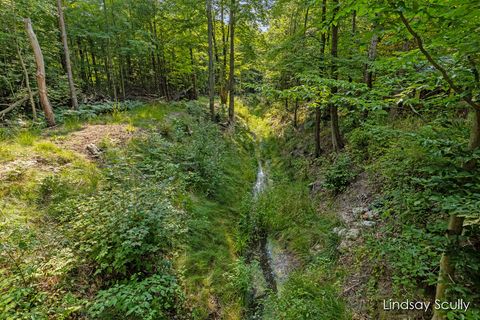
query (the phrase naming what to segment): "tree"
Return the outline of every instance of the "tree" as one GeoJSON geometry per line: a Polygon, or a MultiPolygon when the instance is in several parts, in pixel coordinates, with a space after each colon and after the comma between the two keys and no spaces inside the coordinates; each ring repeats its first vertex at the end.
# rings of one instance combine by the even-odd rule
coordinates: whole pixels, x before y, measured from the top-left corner
{"type": "Polygon", "coordinates": [[[78,108],[78,103],[71,65],[70,54],[68,46],[66,27],[65,24],[62,4],[62,0],[57,0],[57,5],[59,20],[59,24],[61,33],[61,37],[64,51],[66,71],[67,71],[67,76],[69,85],[71,102],[71,106],[74,110],[78,108]]]}
{"type": "Polygon", "coordinates": [[[47,121],[48,126],[52,127],[56,125],[55,121],[55,117],[51,106],[48,98],[46,81],[45,76],[45,66],[42,51],[32,27],[31,21],[28,17],[24,19],[26,29],[34,54],[37,70],[36,76],[40,101],[42,107],[47,121]]]}
{"type": "MultiPolygon", "coordinates": [[[[337,152],[344,148],[344,144],[340,132],[339,126],[338,115],[338,108],[336,103],[330,103],[331,130],[332,136],[332,141],[333,149],[337,152]]],[[[338,46],[338,22],[333,21],[331,29],[332,29],[331,50],[332,63],[331,68],[331,75],[332,79],[337,80],[338,78],[337,70],[338,46]]],[[[333,0],[333,14],[334,20],[339,10],[339,4],[338,0],[333,0]]],[[[331,89],[332,96],[336,94],[339,89],[334,85],[331,89]]]]}
{"type": "MultiPolygon", "coordinates": [[[[453,79],[447,71],[430,53],[425,47],[422,38],[413,28],[400,8],[397,13],[405,27],[414,39],[419,49],[431,65],[441,74],[443,78],[454,92],[460,96],[472,109],[474,115],[470,133],[469,149],[472,151],[480,147],[480,104],[474,101],[470,92],[466,92],[459,86],[455,83],[453,79]]],[[[437,300],[444,301],[446,297],[446,291],[448,284],[452,283],[455,276],[455,269],[451,257],[452,248],[450,248],[442,254],[438,279],[437,283],[435,299],[437,300]]],[[[456,243],[458,236],[462,234],[464,217],[454,215],[450,215],[448,224],[447,237],[450,242],[456,243]]],[[[433,320],[446,319],[442,310],[435,310],[433,320]]],[[[472,170],[476,165],[475,161],[469,161],[465,166],[467,170],[472,170]]],[[[478,72],[476,78],[478,82],[478,72]]]]}
{"type": "Polygon", "coordinates": [[[229,24],[230,40],[229,75],[229,106],[228,110],[229,122],[233,126],[235,122],[234,100],[235,90],[235,75],[234,77],[235,71],[235,17],[236,5],[235,0],[231,0],[230,9],[230,15],[229,24]]]}
{"type": "Polygon", "coordinates": [[[207,30],[208,34],[208,55],[209,59],[208,64],[208,70],[209,76],[208,80],[209,98],[209,105],[210,113],[212,121],[216,120],[215,119],[215,110],[214,106],[215,82],[214,64],[213,49],[213,33],[212,4],[212,0],[206,0],[206,9],[208,24],[207,30]]]}
{"type": "MultiPolygon", "coordinates": [[[[321,115],[322,111],[318,105],[315,110],[315,157],[319,157],[322,152],[321,145],[320,129],[321,121],[321,115]]],[[[326,32],[322,32],[321,36],[320,45],[320,52],[321,58],[325,63],[326,34],[326,32]]],[[[326,18],[327,0],[322,0],[321,21],[321,27],[323,28],[325,24],[326,18]]]]}

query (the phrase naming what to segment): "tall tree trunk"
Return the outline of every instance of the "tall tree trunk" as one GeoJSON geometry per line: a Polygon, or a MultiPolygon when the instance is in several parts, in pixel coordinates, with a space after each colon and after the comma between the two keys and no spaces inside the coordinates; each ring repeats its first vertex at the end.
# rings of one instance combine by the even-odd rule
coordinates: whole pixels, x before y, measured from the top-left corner
{"type": "MultiPolygon", "coordinates": [[[[80,74],[84,84],[84,87],[88,88],[89,86],[89,78],[88,78],[85,66],[85,54],[83,50],[81,38],[77,37],[76,41],[78,52],[80,59],[80,74]]],[[[68,71],[67,74],[68,76],[68,71]]]]}
{"type": "Polygon", "coordinates": [[[33,115],[33,119],[36,120],[37,119],[37,115],[36,108],[33,96],[33,93],[30,86],[30,83],[28,71],[24,62],[23,57],[21,53],[20,47],[19,47],[17,39],[15,37],[15,42],[17,54],[24,74],[26,87],[27,89],[29,99],[32,110],[33,115]]]}
{"type": "Polygon", "coordinates": [[[36,36],[33,30],[31,22],[29,18],[24,19],[26,29],[34,54],[37,70],[36,76],[37,82],[40,101],[42,107],[47,121],[48,126],[52,127],[56,125],[55,121],[55,117],[47,95],[47,89],[45,75],[45,68],[43,56],[41,49],[36,36]]]}
{"type": "Polygon", "coordinates": [[[376,54],[378,42],[379,39],[377,34],[374,33],[371,38],[370,43],[368,50],[367,57],[367,63],[365,64],[364,75],[364,80],[368,87],[368,88],[372,89],[373,87],[373,71],[371,70],[371,66],[372,62],[376,59],[376,54]]]}
{"type": "Polygon", "coordinates": [[[106,0],[103,0],[103,8],[105,19],[105,30],[107,35],[106,58],[106,64],[105,66],[110,94],[113,92],[113,97],[116,102],[118,100],[117,93],[116,83],[115,78],[115,72],[112,72],[113,64],[111,55],[110,40],[110,31],[108,15],[106,0]]]}
{"type": "MultiPolygon", "coordinates": [[[[321,146],[320,136],[321,128],[320,130],[321,120],[321,110],[318,106],[315,110],[315,157],[317,158],[321,155],[322,151],[321,146]]],[[[325,57],[326,37],[326,33],[322,31],[321,38],[321,43],[320,52],[322,59],[322,63],[325,64],[325,57]]],[[[326,11],[327,1],[323,0],[322,3],[321,21],[322,27],[326,20],[326,11]]],[[[324,68],[321,69],[324,70],[324,68]]]]}
{"type": "MultiPolygon", "coordinates": [[[[367,58],[367,62],[365,63],[364,70],[364,81],[369,89],[373,89],[373,75],[372,64],[373,62],[376,58],[377,47],[379,39],[378,34],[374,33],[371,38],[370,43],[368,49],[367,58]]],[[[368,109],[364,109],[362,114],[362,118],[365,120],[367,119],[369,111],[368,109]]]]}
{"type": "Polygon", "coordinates": [[[191,74],[191,85],[192,83],[191,98],[193,100],[197,100],[198,98],[197,84],[196,73],[196,69],[193,51],[193,49],[194,48],[190,47],[190,53],[191,69],[192,67],[191,74]]]}
{"type": "Polygon", "coordinates": [[[65,65],[67,72],[67,76],[69,85],[71,102],[71,106],[74,110],[78,108],[78,102],[74,83],[71,65],[70,55],[68,45],[66,29],[63,12],[62,0],[57,0],[57,6],[58,10],[59,20],[61,35],[63,46],[65,58],[65,65]]]}
{"type": "Polygon", "coordinates": [[[227,104],[227,94],[228,96],[227,87],[226,75],[227,63],[227,40],[228,36],[225,31],[224,12],[224,6],[223,1],[221,1],[220,18],[221,23],[222,39],[222,51],[223,61],[221,69],[220,90],[220,97],[221,105],[224,106],[227,104]]]}
{"type": "Polygon", "coordinates": [[[96,62],[95,49],[93,41],[90,37],[89,39],[90,51],[92,62],[92,66],[95,79],[94,84],[96,88],[97,89],[100,85],[100,81],[98,73],[98,67],[96,62]]]}
{"type": "Polygon", "coordinates": [[[234,44],[235,36],[234,38],[235,26],[235,15],[236,5],[235,0],[231,0],[230,17],[229,26],[230,24],[230,60],[229,69],[230,67],[229,74],[229,107],[228,111],[229,119],[229,123],[233,125],[235,121],[234,101],[235,89],[234,69],[235,65],[235,53],[234,44]]]}
{"type": "MultiPolygon", "coordinates": [[[[331,126],[332,138],[332,143],[334,151],[339,152],[344,146],[344,144],[340,132],[338,120],[338,109],[336,103],[331,103],[330,106],[331,126]]],[[[332,58],[331,73],[332,79],[337,80],[338,78],[336,60],[338,56],[338,24],[332,24],[332,33],[331,54],[332,58]]],[[[334,6],[333,11],[333,16],[335,17],[339,10],[339,0],[334,0],[333,3],[334,6]]],[[[335,85],[331,90],[333,96],[337,91],[338,89],[335,85]]]]}
{"type": "Polygon", "coordinates": [[[208,23],[208,55],[209,59],[208,63],[209,83],[209,107],[212,121],[216,120],[215,119],[214,99],[215,79],[213,49],[213,30],[212,7],[212,0],[207,0],[206,6],[206,10],[208,23]]]}

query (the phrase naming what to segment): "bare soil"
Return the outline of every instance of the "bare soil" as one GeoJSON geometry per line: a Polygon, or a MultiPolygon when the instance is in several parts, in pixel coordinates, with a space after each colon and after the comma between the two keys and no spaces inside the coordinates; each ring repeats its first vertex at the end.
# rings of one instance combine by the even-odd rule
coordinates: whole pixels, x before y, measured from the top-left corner
{"type": "Polygon", "coordinates": [[[92,153],[91,146],[93,145],[99,148],[101,144],[105,142],[110,144],[117,145],[123,144],[133,137],[134,133],[126,124],[106,124],[98,125],[90,125],[84,126],[81,130],[70,133],[62,139],[58,139],[53,142],[60,147],[66,149],[82,154],[90,159],[95,158],[96,155],[92,153]]]}

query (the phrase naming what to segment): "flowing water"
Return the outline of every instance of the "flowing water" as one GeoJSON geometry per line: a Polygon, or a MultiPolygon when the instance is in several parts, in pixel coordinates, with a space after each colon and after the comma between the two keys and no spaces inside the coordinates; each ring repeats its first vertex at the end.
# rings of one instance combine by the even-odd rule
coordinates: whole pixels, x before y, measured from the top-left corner
{"type": "MultiPolygon", "coordinates": [[[[263,310],[263,301],[269,293],[277,294],[277,283],[274,271],[272,268],[272,259],[267,231],[262,228],[256,228],[253,237],[254,241],[251,246],[249,262],[258,261],[261,271],[260,275],[258,274],[254,274],[254,281],[247,304],[247,319],[261,319],[263,310]]],[[[259,161],[258,166],[256,183],[253,188],[253,192],[254,200],[256,201],[261,193],[266,189],[268,180],[261,162],[259,161]]]]}

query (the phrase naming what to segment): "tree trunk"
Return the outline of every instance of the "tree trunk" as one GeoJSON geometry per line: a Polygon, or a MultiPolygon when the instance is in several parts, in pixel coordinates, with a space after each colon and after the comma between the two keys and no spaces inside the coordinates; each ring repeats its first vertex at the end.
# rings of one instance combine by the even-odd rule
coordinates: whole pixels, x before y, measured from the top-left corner
{"type": "Polygon", "coordinates": [[[74,110],[78,108],[78,103],[73,77],[71,65],[70,55],[68,45],[67,37],[62,4],[62,0],[57,0],[57,6],[58,10],[59,20],[61,35],[63,46],[65,58],[65,64],[67,72],[67,76],[69,85],[71,102],[71,106],[74,110]]]}
{"type": "Polygon", "coordinates": [[[197,100],[198,98],[196,74],[196,70],[194,57],[193,52],[193,48],[190,47],[190,51],[191,69],[192,67],[191,74],[191,83],[192,87],[191,94],[191,99],[193,100],[197,100]]]}
{"type": "Polygon", "coordinates": [[[231,0],[230,17],[230,22],[229,20],[230,28],[230,63],[229,68],[230,66],[229,75],[229,107],[228,111],[229,119],[229,123],[233,125],[235,121],[234,101],[235,87],[234,71],[235,61],[234,39],[235,23],[235,0],[231,0]]]}
{"type": "MultiPolygon", "coordinates": [[[[377,47],[379,39],[377,34],[374,33],[371,38],[369,48],[368,46],[367,61],[364,67],[364,81],[369,89],[373,89],[373,72],[371,69],[373,61],[376,59],[376,55],[377,47]]],[[[362,117],[365,121],[368,117],[369,110],[365,109],[362,113],[362,117]]]]}
{"type": "MultiPolygon", "coordinates": [[[[315,113],[315,157],[318,158],[322,153],[320,137],[321,129],[320,130],[321,120],[321,109],[317,106],[315,113]]],[[[321,43],[320,52],[322,59],[323,64],[325,64],[325,59],[326,37],[326,33],[322,31],[321,39],[321,43]]],[[[323,0],[322,5],[321,21],[322,27],[326,20],[326,11],[327,1],[323,0]]],[[[324,66],[322,69],[324,73],[324,66]]]]}
{"type": "Polygon", "coordinates": [[[41,49],[36,36],[33,30],[31,22],[29,18],[24,19],[24,20],[27,33],[30,40],[31,44],[34,54],[37,70],[36,76],[37,82],[40,101],[42,107],[49,127],[52,127],[56,125],[55,121],[55,117],[47,95],[47,89],[45,75],[45,68],[43,56],[41,49]]]}
{"type": "Polygon", "coordinates": [[[26,86],[30,103],[32,110],[33,115],[33,119],[36,120],[37,118],[36,108],[32,90],[31,91],[29,76],[28,71],[24,62],[22,54],[16,38],[15,39],[15,43],[18,57],[24,74],[26,86]]]}
{"type": "MultiPolygon", "coordinates": [[[[341,150],[344,146],[340,132],[338,120],[338,110],[337,106],[333,103],[331,103],[330,106],[331,123],[332,141],[333,149],[337,152],[341,150]]],[[[336,62],[338,55],[338,24],[332,24],[332,33],[331,54],[332,58],[331,73],[332,79],[337,80],[338,78],[336,62]]],[[[339,10],[339,4],[338,0],[334,0],[333,16],[335,17],[339,10]]],[[[332,96],[338,91],[337,87],[333,87],[331,90],[332,96]]]]}
{"type": "Polygon", "coordinates": [[[225,106],[227,103],[227,88],[226,79],[227,57],[227,42],[228,34],[227,36],[225,31],[224,14],[224,5],[222,0],[221,5],[221,11],[220,15],[222,36],[222,47],[223,63],[221,67],[220,91],[220,101],[222,106],[225,106]]]}
{"type": "Polygon", "coordinates": [[[368,87],[368,88],[372,89],[373,87],[373,72],[371,69],[371,63],[375,60],[376,56],[376,51],[379,39],[377,34],[373,34],[370,43],[368,50],[367,58],[367,62],[365,65],[364,76],[364,80],[368,87]]]}
{"type": "Polygon", "coordinates": [[[209,83],[209,107],[212,121],[216,120],[215,119],[214,99],[215,79],[214,66],[213,47],[213,32],[212,9],[212,0],[207,0],[206,9],[208,24],[208,53],[209,59],[208,63],[209,83]]]}
{"type": "MultiPolygon", "coordinates": [[[[440,263],[440,269],[437,283],[435,299],[441,301],[445,301],[445,292],[448,286],[453,281],[454,269],[454,265],[450,262],[451,258],[449,252],[451,250],[455,250],[456,245],[453,243],[449,243],[450,248],[442,255],[440,263]]],[[[457,237],[462,234],[463,224],[464,218],[452,215],[451,214],[449,221],[447,235],[449,241],[457,242],[457,237]]],[[[445,319],[444,313],[440,310],[434,309],[434,315],[432,320],[438,320],[445,319]]]]}
{"type": "Polygon", "coordinates": [[[94,51],[95,51],[94,46],[93,40],[90,37],[89,41],[91,58],[92,60],[92,64],[93,72],[95,79],[94,84],[97,90],[100,85],[100,81],[98,73],[98,67],[96,63],[96,57],[94,51]]]}

